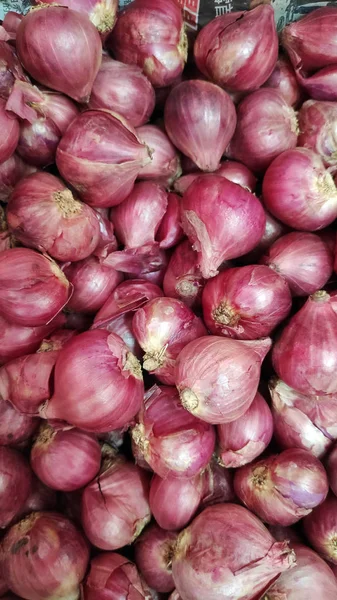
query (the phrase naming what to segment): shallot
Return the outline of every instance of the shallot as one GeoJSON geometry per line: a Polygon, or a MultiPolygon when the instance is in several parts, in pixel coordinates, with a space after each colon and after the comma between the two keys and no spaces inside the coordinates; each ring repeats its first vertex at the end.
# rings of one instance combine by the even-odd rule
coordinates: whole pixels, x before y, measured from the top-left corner
{"type": "Polygon", "coordinates": [[[337,566],[337,546],[336,542],[337,538],[337,499],[332,493],[321,505],[316,507],[309,515],[304,518],[303,525],[305,534],[309,542],[316,551],[326,560],[337,566]]]}
{"type": "Polygon", "coordinates": [[[174,584],[172,574],[172,559],[177,538],[177,534],[172,532],[165,531],[155,524],[153,524],[144,531],[139,537],[135,545],[135,562],[146,582],[150,587],[159,592],[169,592],[173,590],[174,584]]]}
{"type": "Polygon", "coordinates": [[[204,479],[204,474],[199,474],[192,478],[180,479],[173,477],[162,478],[157,475],[154,476],[151,482],[149,499],[150,503],[151,511],[156,521],[161,528],[167,530],[180,530],[188,524],[196,512],[200,504],[203,497],[205,484],[204,479]]]}
{"type": "Polygon", "coordinates": [[[149,164],[143,167],[139,175],[139,179],[153,180],[162,185],[170,187],[173,183],[181,174],[181,170],[179,154],[164,131],[159,126],[149,124],[138,128],[137,133],[140,139],[149,149],[152,160],[149,164]]]}
{"type": "Polygon", "coordinates": [[[24,456],[16,450],[2,446],[0,446],[0,480],[1,484],[0,489],[0,528],[6,528],[21,511],[31,491],[32,481],[32,472],[24,456]]]}

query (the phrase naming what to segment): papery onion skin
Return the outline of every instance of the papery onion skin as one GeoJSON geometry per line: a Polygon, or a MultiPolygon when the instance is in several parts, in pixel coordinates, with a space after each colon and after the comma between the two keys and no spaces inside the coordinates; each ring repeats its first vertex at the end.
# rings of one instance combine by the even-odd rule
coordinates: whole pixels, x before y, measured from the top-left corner
{"type": "Polygon", "coordinates": [[[15,186],[22,178],[37,170],[33,166],[26,164],[15,152],[8,160],[0,164],[0,201],[7,203],[15,186]]]}
{"type": "Polygon", "coordinates": [[[112,553],[102,553],[92,559],[89,573],[83,585],[83,600],[105,600],[107,594],[109,594],[111,600],[118,600],[118,597],[121,593],[125,595],[125,599],[129,595],[137,600],[150,600],[149,590],[139,575],[136,565],[120,554],[112,553]]]}
{"type": "Polygon", "coordinates": [[[55,385],[54,394],[42,413],[45,418],[51,418],[62,419],[75,426],[86,431],[99,433],[125,427],[139,410],[143,396],[144,388],[140,365],[119,336],[102,330],[83,332],[68,343],[59,355],[55,368],[55,385]]]}
{"type": "Polygon", "coordinates": [[[4,99],[0,98],[0,124],[2,135],[1,134],[0,153],[0,164],[3,162],[8,160],[14,153],[18,143],[19,139],[19,131],[20,133],[19,123],[15,115],[5,110],[6,102],[4,99]]]}
{"type": "Polygon", "coordinates": [[[118,240],[127,248],[138,248],[155,242],[155,236],[167,209],[168,202],[165,190],[155,183],[151,182],[140,182],[135,184],[134,188],[128,197],[118,206],[110,211],[110,217],[114,225],[118,240]]]}
{"type": "Polygon", "coordinates": [[[297,107],[302,97],[302,92],[296,77],[293,67],[287,58],[281,55],[278,59],[271,75],[264,84],[263,87],[270,88],[279,91],[290,106],[297,107]]]}
{"type": "Polygon", "coordinates": [[[174,585],[172,574],[172,558],[177,537],[176,533],[165,531],[156,524],[153,524],[142,533],[135,544],[135,561],[137,566],[149,587],[163,593],[172,592],[174,585]]]}
{"type": "Polygon", "coordinates": [[[142,168],[139,175],[139,179],[152,180],[166,187],[171,186],[176,179],[181,175],[181,168],[179,154],[163,129],[155,125],[150,124],[137,128],[137,134],[139,138],[149,149],[152,159],[150,163],[142,168]]]}
{"type": "Polygon", "coordinates": [[[215,504],[220,504],[228,502],[234,502],[236,498],[233,487],[233,480],[232,471],[224,468],[218,462],[215,455],[214,455],[211,461],[203,473],[204,490],[202,500],[200,506],[202,509],[215,504]]]}
{"type": "Polygon", "coordinates": [[[104,324],[100,325],[93,324],[91,329],[105,329],[110,332],[114,333],[120,337],[125,343],[129,350],[135,355],[138,360],[142,360],[143,352],[136,339],[134,335],[132,326],[133,316],[132,312],[126,312],[105,322],[104,324]]]}
{"type": "Polygon", "coordinates": [[[329,481],[330,488],[331,488],[336,497],[337,497],[337,445],[335,444],[333,448],[328,457],[326,465],[329,481]]]}
{"type": "Polygon", "coordinates": [[[271,583],[281,572],[291,568],[295,561],[295,555],[288,547],[286,542],[276,542],[258,518],[241,506],[228,503],[206,508],[178,538],[173,559],[172,571],[177,590],[185,600],[200,600],[207,594],[208,600],[218,600],[219,596],[226,600],[252,600],[261,596],[267,590],[271,583]]]}
{"type": "Polygon", "coordinates": [[[150,489],[150,503],[151,511],[156,521],[161,528],[167,530],[180,530],[188,524],[196,512],[203,496],[204,488],[204,479],[203,474],[187,479],[180,479],[173,477],[160,478],[157,474],[152,478],[150,489]]]}
{"type": "Polygon", "coordinates": [[[274,425],[274,435],[281,448],[292,448],[296,447],[306,449],[319,458],[325,455],[327,451],[337,437],[337,429],[336,425],[337,415],[337,395],[309,396],[297,392],[280,380],[270,380],[269,387],[271,396],[274,425]]]}
{"type": "Polygon", "coordinates": [[[58,147],[56,155],[56,163],[61,175],[77,190],[82,200],[95,207],[110,207],[121,203],[131,193],[135,181],[142,167],[151,161],[148,150],[139,140],[133,127],[119,115],[104,109],[87,110],[78,116],[71,124],[62,138],[58,147]]]}
{"type": "Polygon", "coordinates": [[[317,506],[324,501],[328,493],[329,488],[327,476],[324,468],[320,461],[306,450],[295,448],[283,451],[280,455],[275,455],[247,465],[236,471],[234,478],[234,489],[239,499],[252,511],[268,524],[288,526],[295,523],[308,514],[317,506]]]}
{"type": "Polygon", "coordinates": [[[236,124],[236,114],[234,105],[230,97],[225,91],[208,81],[196,80],[189,80],[181,83],[173,88],[165,104],[165,128],[171,140],[176,147],[193,160],[202,171],[215,171],[218,167],[222,156],[234,132],[236,124]]]}
{"type": "Polygon", "coordinates": [[[89,102],[89,108],[104,108],[122,115],[132,126],[137,127],[145,124],[150,118],[155,105],[155,95],[154,90],[150,82],[142,72],[140,68],[135,65],[128,65],[115,60],[104,54],[102,58],[102,63],[94,82],[89,102]]]}
{"type": "Polygon", "coordinates": [[[282,222],[294,229],[309,231],[314,231],[322,229],[334,221],[337,215],[337,191],[331,175],[324,167],[322,159],[311,150],[304,148],[295,148],[284,152],[273,161],[267,170],[263,182],[263,196],[267,209],[282,222]]]}
{"type": "Polygon", "coordinates": [[[237,127],[226,151],[227,156],[243,163],[254,172],[263,172],[279,154],[284,151],[295,147],[297,143],[298,125],[295,111],[286,101],[279,92],[271,89],[262,88],[250,94],[240,102],[237,111],[237,127]]]}
{"type": "Polygon", "coordinates": [[[0,479],[1,483],[0,500],[0,528],[4,528],[8,527],[15,517],[22,509],[31,491],[32,481],[32,472],[26,459],[16,450],[2,446],[0,446],[0,479]]]}
{"type": "Polygon", "coordinates": [[[156,474],[163,478],[169,477],[186,478],[196,476],[208,465],[214,452],[215,440],[215,433],[214,428],[196,418],[182,408],[177,391],[174,387],[160,386],[155,385],[146,393],[143,407],[138,416],[138,423],[132,430],[133,442],[139,446],[145,459],[156,474]]]}
{"type": "Polygon", "coordinates": [[[298,140],[298,145],[304,147],[311,149],[321,156],[325,165],[337,167],[337,161],[336,157],[337,147],[337,108],[335,102],[325,102],[314,100],[307,100],[302,106],[298,114],[300,133],[298,140]]]}
{"type": "Polygon", "coordinates": [[[303,523],[304,532],[313,549],[325,559],[335,565],[337,565],[337,550],[336,546],[337,528],[337,498],[331,493],[326,500],[319,506],[314,509],[309,515],[304,518],[303,523]]]}
{"type": "Polygon", "coordinates": [[[17,184],[8,204],[7,213],[8,224],[16,238],[26,245],[48,253],[54,258],[60,261],[78,261],[87,258],[97,247],[99,240],[99,223],[95,212],[87,205],[78,201],[60,179],[48,173],[41,172],[34,173],[17,184]]]}
{"type": "Polygon", "coordinates": [[[269,335],[273,329],[287,317],[291,308],[291,294],[287,283],[277,272],[272,273],[267,267],[260,265],[246,265],[248,266],[227,269],[208,281],[203,291],[202,300],[203,315],[206,326],[214,335],[222,335],[238,339],[257,339],[269,335]]]}
{"type": "Polygon", "coordinates": [[[306,15],[300,20],[290,24],[283,29],[281,39],[281,43],[286,50],[294,67],[300,65],[306,71],[313,71],[337,63],[337,47],[335,34],[337,25],[337,12],[336,8],[331,6],[325,8],[318,8],[313,12],[306,15]]]}
{"type": "Polygon", "coordinates": [[[248,11],[227,14],[211,21],[199,32],[194,48],[194,56],[197,66],[202,73],[220,85],[233,92],[257,90],[269,77],[275,67],[278,51],[278,41],[274,19],[274,12],[271,6],[261,5],[248,11]]]}
{"type": "Polygon", "coordinates": [[[3,399],[10,402],[19,411],[28,415],[37,415],[39,407],[50,397],[52,386],[52,373],[59,353],[61,349],[74,334],[72,330],[63,330],[55,333],[51,338],[43,341],[36,353],[18,357],[2,366],[0,370],[0,394],[3,399]]]}
{"type": "Polygon", "coordinates": [[[97,30],[88,20],[86,15],[61,6],[49,6],[36,9],[27,14],[22,20],[17,31],[16,46],[19,57],[24,67],[32,77],[40,83],[52,89],[65,93],[76,101],[86,103],[89,99],[93,83],[101,63],[101,41],[97,30]],[[58,57],[55,63],[54,56],[58,57]]]}
{"type": "Polygon", "coordinates": [[[174,385],[174,371],[176,358],[183,348],[191,341],[207,334],[206,329],[201,319],[194,314],[191,309],[182,302],[176,299],[163,297],[165,298],[155,298],[136,311],[132,324],[135,337],[145,353],[143,360],[143,368],[153,374],[162,383],[168,385],[174,385]]]}
{"type": "Polygon", "coordinates": [[[148,474],[132,463],[117,457],[86,487],[82,495],[81,508],[81,519],[84,530],[91,543],[102,550],[116,550],[134,541],[151,518],[150,508],[148,503],[149,485],[148,474]]]}
{"type": "Polygon", "coordinates": [[[156,239],[159,243],[160,247],[166,249],[174,247],[185,237],[180,222],[180,208],[181,202],[179,196],[174,193],[168,193],[168,204],[166,212],[160,224],[156,235],[156,239]]]}
{"type": "Polygon", "coordinates": [[[67,305],[67,309],[90,314],[95,313],[101,308],[115,288],[123,281],[123,275],[111,267],[104,265],[96,256],[90,256],[85,259],[71,264],[63,269],[68,280],[73,286],[73,294],[67,305]]]}
{"type": "Polygon", "coordinates": [[[121,12],[113,32],[108,41],[108,46],[118,60],[128,64],[137,64],[155,87],[166,87],[173,83],[181,74],[184,68],[187,57],[187,40],[180,6],[173,0],[137,0],[121,12]]]}
{"type": "Polygon", "coordinates": [[[217,433],[218,443],[217,454],[220,464],[227,468],[237,468],[249,463],[259,456],[266,449],[270,442],[273,434],[273,421],[271,412],[267,403],[258,391],[249,408],[245,414],[233,422],[217,426],[217,433]]]}
{"type": "Polygon", "coordinates": [[[14,324],[7,321],[2,317],[0,317],[0,364],[3,364],[11,360],[37,350],[42,340],[59,327],[62,327],[66,321],[64,314],[60,313],[46,325],[38,327],[25,327],[14,324]]]}
{"type": "Polygon", "coordinates": [[[66,492],[74,491],[87,485],[98,473],[101,461],[101,448],[96,438],[91,434],[75,429],[57,431],[44,422],[39,430],[38,435],[32,447],[30,458],[32,469],[42,482],[50,488],[66,492]]]}
{"type": "Polygon", "coordinates": [[[198,253],[198,263],[203,277],[208,278],[215,276],[222,262],[244,255],[255,247],[260,240],[264,232],[266,221],[264,210],[258,199],[248,191],[222,177],[215,175],[208,175],[196,179],[184,194],[182,201],[182,226],[193,247],[198,253]]]}
{"type": "Polygon", "coordinates": [[[197,265],[198,259],[198,255],[192,248],[189,240],[185,240],[176,247],[172,255],[164,277],[163,288],[166,296],[179,299],[184,302],[187,306],[194,307],[199,305],[201,301],[201,297],[205,282],[200,270],[197,265]]]}
{"type": "Polygon", "coordinates": [[[269,338],[253,341],[242,341],[216,336],[206,336],[190,342],[180,353],[176,362],[175,375],[175,382],[179,392],[181,401],[184,407],[197,417],[209,423],[217,424],[228,423],[234,421],[245,413],[253,401],[256,394],[260,376],[261,363],[269,350],[272,342],[269,338]]]}
{"type": "Polygon", "coordinates": [[[317,235],[307,232],[292,232],[282,236],[272,244],[267,253],[262,257],[261,262],[267,265],[274,270],[286,280],[288,284],[293,296],[307,296],[321,289],[327,282],[332,274],[333,268],[333,256],[327,244],[317,235]]]}
{"type": "Polygon", "coordinates": [[[324,590],[324,596],[326,600],[335,600],[337,592],[337,584],[336,579],[330,567],[312,550],[302,544],[296,543],[291,545],[296,554],[296,564],[294,568],[282,574],[276,582],[268,590],[265,600],[278,600],[283,597],[287,600],[316,600],[317,596],[324,590]]]}
{"type": "Polygon", "coordinates": [[[85,574],[89,559],[89,549],[86,541],[79,530],[66,518],[62,515],[54,512],[35,512],[30,515],[11,528],[6,535],[2,543],[2,550],[0,558],[0,567],[6,581],[14,592],[30,600],[41,598],[48,600],[65,597],[74,600],[79,597],[79,586],[85,574]]]}
{"type": "Polygon", "coordinates": [[[0,97],[6,99],[7,99],[12,89],[16,79],[27,80],[27,78],[25,74],[14,50],[11,45],[1,40],[0,43],[0,62],[1,66],[0,75],[0,97]]]}
{"type": "Polygon", "coordinates": [[[2,399],[0,391],[0,446],[16,446],[29,440],[37,429],[39,423],[38,419],[18,412],[9,402],[2,399]]]}
{"type": "MultiPolygon", "coordinates": [[[[110,32],[113,28],[116,20],[116,16],[118,8],[118,0],[72,0],[63,0],[62,6],[66,6],[71,9],[82,12],[89,16],[90,20],[95,26],[101,35],[103,40],[110,32]]],[[[50,4],[58,4],[57,0],[35,0],[35,3],[39,5],[50,4]]]]}
{"type": "Polygon", "coordinates": [[[335,373],[337,362],[336,344],[337,340],[337,319],[328,292],[319,291],[310,296],[304,306],[293,316],[288,324],[283,330],[279,339],[274,343],[272,358],[274,368],[277,374],[287,385],[304,394],[311,395],[337,394],[337,384],[335,373]]]}
{"type": "Polygon", "coordinates": [[[105,208],[94,208],[99,223],[100,233],[100,239],[98,244],[94,252],[94,255],[104,260],[111,252],[116,251],[118,247],[118,243],[114,233],[114,227],[112,223],[109,219],[109,210],[105,208]]]}
{"type": "Polygon", "coordinates": [[[132,279],[124,282],[118,285],[102,307],[98,312],[94,320],[94,326],[100,327],[109,323],[109,321],[117,317],[130,312],[133,313],[152,299],[163,296],[163,292],[158,286],[143,279],[132,279]]]}
{"type": "Polygon", "coordinates": [[[28,327],[36,327],[45,325],[59,313],[67,302],[70,294],[70,288],[69,283],[56,263],[47,257],[27,248],[14,248],[0,253],[0,311],[3,317],[17,325],[28,327]]]}

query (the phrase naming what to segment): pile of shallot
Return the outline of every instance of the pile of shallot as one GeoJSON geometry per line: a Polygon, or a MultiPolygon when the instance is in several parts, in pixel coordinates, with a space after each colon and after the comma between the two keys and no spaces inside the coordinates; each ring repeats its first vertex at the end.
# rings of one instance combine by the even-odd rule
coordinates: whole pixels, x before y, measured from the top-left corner
{"type": "Polygon", "coordinates": [[[39,0],[25,16],[9,11],[0,27],[0,523],[0,600],[337,600],[337,7],[323,7],[286,26],[278,38],[272,6],[262,3],[248,11],[227,13],[194,33],[185,23],[179,0],[135,0],[118,12],[118,0],[39,0]]]}

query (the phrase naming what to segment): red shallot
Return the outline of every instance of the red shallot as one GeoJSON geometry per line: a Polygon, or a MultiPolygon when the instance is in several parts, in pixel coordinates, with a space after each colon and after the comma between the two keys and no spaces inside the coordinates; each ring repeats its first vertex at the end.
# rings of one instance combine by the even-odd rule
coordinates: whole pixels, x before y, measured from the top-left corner
{"type": "Polygon", "coordinates": [[[94,82],[89,102],[89,108],[96,109],[103,108],[110,110],[119,114],[126,119],[132,126],[137,127],[145,124],[150,118],[155,106],[155,95],[154,90],[150,82],[142,72],[140,68],[135,65],[128,65],[118,61],[114,60],[108,56],[103,54],[101,66],[94,82]]]}
{"type": "MultiPolygon", "coordinates": [[[[215,174],[219,175],[241,186],[249,191],[254,192],[256,186],[257,180],[253,173],[242,163],[230,160],[219,163],[221,164],[215,172],[215,174]]],[[[202,172],[199,169],[190,173],[184,175],[174,182],[174,189],[178,194],[183,195],[194,180],[198,177],[203,176],[202,172]]]]}
{"type": "Polygon", "coordinates": [[[57,496],[55,491],[47,487],[33,474],[32,487],[31,492],[28,497],[20,513],[19,518],[16,518],[15,521],[16,522],[26,516],[33,512],[39,511],[54,510],[56,506],[57,502],[57,496]]]}
{"type": "Polygon", "coordinates": [[[90,564],[90,571],[83,585],[83,600],[106,600],[107,596],[112,600],[118,600],[122,597],[137,600],[148,600],[152,598],[147,587],[138,572],[136,565],[123,556],[117,553],[110,552],[108,553],[102,553],[94,557],[90,564]]]}
{"type": "Polygon", "coordinates": [[[1,383],[0,385],[0,446],[16,446],[29,440],[38,427],[39,420],[28,415],[23,414],[19,412],[13,407],[11,403],[3,399],[1,395],[1,383]]]}
{"type": "Polygon", "coordinates": [[[228,503],[206,508],[179,536],[175,547],[172,565],[173,578],[178,592],[184,600],[199,600],[206,597],[210,600],[217,600],[221,597],[224,600],[254,600],[261,597],[280,573],[292,567],[295,562],[295,553],[289,549],[287,542],[276,542],[272,536],[259,519],[243,507],[228,503]]]}
{"type": "Polygon", "coordinates": [[[54,394],[41,413],[45,418],[61,419],[78,428],[93,432],[105,432],[120,428],[128,424],[140,409],[144,388],[140,365],[138,361],[118,335],[102,330],[86,331],[72,339],[60,353],[55,366],[55,383],[54,394]]]}
{"type": "Polygon", "coordinates": [[[215,440],[215,432],[212,426],[196,418],[185,410],[179,401],[179,397],[176,388],[154,385],[146,394],[143,406],[138,416],[138,423],[132,430],[133,441],[139,446],[145,459],[156,474],[163,478],[169,477],[188,478],[199,474],[209,463],[214,450],[215,440]]]}
{"type": "Polygon", "coordinates": [[[7,213],[8,224],[14,236],[26,245],[48,253],[54,258],[60,261],[77,261],[85,259],[94,251],[99,241],[99,223],[95,212],[87,205],[75,199],[71,191],[66,187],[62,181],[53,175],[43,172],[37,172],[22,180],[17,184],[8,204],[7,213]]]}
{"type": "MultiPolygon", "coordinates": [[[[66,6],[71,9],[82,12],[89,16],[90,20],[95,26],[101,35],[103,39],[111,32],[115,24],[118,7],[118,0],[62,0],[62,6],[66,6]]],[[[58,4],[58,0],[35,0],[36,4],[40,5],[53,4],[58,4]]]]}
{"type": "Polygon", "coordinates": [[[150,508],[148,500],[149,488],[148,474],[138,467],[122,458],[118,457],[109,461],[97,477],[84,490],[81,503],[81,519],[84,530],[90,542],[99,548],[106,550],[115,550],[132,543],[139,535],[151,518],[150,508]]]}
{"type": "Polygon", "coordinates": [[[216,504],[221,504],[225,502],[232,502],[236,499],[233,487],[233,477],[231,471],[221,466],[214,455],[211,461],[203,473],[204,489],[202,500],[200,506],[202,508],[216,504]]]}
{"type": "Polygon", "coordinates": [[[153,85],[157,87],[166,87],[173,83],[181,74],[184,68],[187,57],[187,39],[180,6],[173,0],[137,0],[126,7],[120,14],[113,32],[108,41],[108,46],[118,60],[128,64],[137,64],[147,76],[153,85]]]}
{"type": "Polygon", "coordinates": [[[8,160],[12,156],[16,149],[19,139],[20,129],[18,120],[15,115],[5,109],[6,105],[6,101],[0,97],[0,127],[1,131],[0,150],[0,164],[8,160]]]}
{"type": "Polygon", "coordinates": [[[236,124],[236,114],[234,105],[229,95],[219,87],[207,81],[197,80],[190,80],[181,83],[173,88],[165,104],[165,128],[174,145],[186,155],[191,158],[202,171],[215,171],[227,146],[233,135],[236,124]]]}
{"type": "Polygon", "coordinates": [[[174,385],[174,370],[177,356],[189,342],[207,334],[206,329],[201,319],[194,314],[192,310],[179,300],[172,298],[163,297],[154,299],[138,309],[133,318],[133,332],[139,344],[145,353],[143,359],[143,368],[153,374],[162,383],[169,385],[174,385]]]}
{"type": "Polygon", "coordinates": [[[169,139],[164,130],[157,126],[152,124],[142,126],[137,129],[137,134],[139,138],[148,148],[152,159],[150,163],[142,168],[139,175],[139,179],[150,179],[169,188],[173,183],[181,174],[181,170],[179,154],[169,139]]]}
{"type": "Polygon", "coordinates": [[[302,448],[308,450],[315,456],[319,458],[323,456],[337,438],[337,395],[311,396],[302,394],[293,389],[280,380],[272,380],[269,384],[272,403],[272,409],[274,424],[274,434],[277,441],[282,448],[302,448]]]}
{"type": "Polygon", "coordinates": [[[222,335],[238,339],[257,339],[269,335],[275,327],[285,319],[291,310],[291,294],[287,283],[277,272],[273,272],[264,265],[248,265],[247,266],[227,269],[208,281],[203,291],[202,300],[203,315],[206,326],[214,335],[222,335]]]}
{"type": "Polygon", "coordinates": [[[160,248],[168,249],[174,247],[183,239],[184,235],[180,222],[181,199],[176,193],[168,193],[168,204],[166,212],[159,226],[156,236],[156,240],[159,244],[160,248]]]}
{"type": "Polygon", "coordinates": [[[332,176],[325,168],[321,157],[312,150],[305,148],[295,148],[284,152],[275,158],[267,170],[263,182],[263,198],[267,208],[272,214],[282,222],[295,229],[310,231],[322,229],[334,221],[337,216],[337,191],[332,176]]]}
{"type": "Polygon", "coordinates": [[[316,551],[326,560],[337,566],[337,499],[332,493],[321,505],[317,507],[307,516],[303,519],[303,525],[305,534],[309,542],[316,551]]]}
{"type": "Polygon", "coordinates": [[[267,265],[286,280],[288,284],[293,296],[307,296],[321,289],[327,282],[332,274],[333,268],[333,256],[328,246],[319,236],[312,233],[304,232],[292,232],[281,237],[273,243],[266,254],[262,257],[261,262],[267,265]]]}
{"type": "Polygon", "coordinates": [[[237,127],[226,151],[229,157],[242,162],[254,172],[263,172],[279,154],[284,151],[295,147],[297,143],[298,125],[295,111],[286,101],[280,92],[271,89],[263,88],[250,94],[242,100],[237,109],[237,127]]]}
{"type": "Polygon", "coordinates": [[[20,61],[29,74],[38,82],[52,89],[66,94],[78,102],[88,102],[93,84],[101,63],[102,47],[99,35],[95,27],[84,14],[61,6],[44,6],[36,8],[24,16],[17,30],[16,47],[20,61]]]}
{"type": "Polygon", "coordinates": [[[235,472],[234,479],[234,488],[237,495],[244,504],[264,521],[272,525],[280,525],[287,526],[297,522],[325,500],[329,489],[327,475],[323,466],[317,458],[307,451],[299,448],[293,448],[284,451],[278,455],[274,455],[243,467],[235,472]]]}
{"type": "Polygon", "coordinates": [[[278,59],[272,73],[263,86],[269,88],[276,90],[281,93],[283,97],[290,106],[297,107],[302,98],[302,92],[296,77],[294,70],[290,62],[285,56],[281,55],[278,59]]]}
{"type": "MultiPolygon", "coordinates": [[[[220,176],[214,175],[208,175],[196,179],[186,191],[182,200],[182,226],[194,248],[198,253],[198,263],[203,277],[210,278],[217,274],[220,266],[223,262],[244,255],[255,247],[261,239],[264,232],[266,221],[265,213],[259,200],[250,192],[220,176]]],[[[337,191],[336,193],[336,213],[337,211],[337,191]]]]}
{"type": "Polygon", "coordinates": [[[323,102],[315,100],[307,100],[302,106],[298,114],[300,133],[298,140],[298,145],[312,150],[322,157],[325,166],[333,166],[335,170],[337,167],[337,106],[335,102],[323,102]]]}
{"type": "Polygon", "coordinates": [[[77,312],[91,313],[95,313],[100,309],[110,296],[113,291],[121,282],[123,278],[122,274],[111,267],[107,266],[95,256],[90,256],[85,259],[71,264],[64,267],[63,270],[68,280],[73,285],[73,294],[67,305],[67,309],[77,312]]]}
{"type": "Polygon", "coordinates": [[[0,368],[0,396],[5,400],[10,402],[16,409],[22,413],[30,415],[37,415],[39,407],[48,399],[50,398],[52,386],[52,373],[58,356],[61,349],[73,336],[74,332],[70,330],[61,330],[53,335],[48,339],[43,341],[36,353],[21,356],[9,362],[0,368]]]}
{"type": "Polygon", "coordinates": [[[257,90],[269,78],[275,66],[278,52],[278,39],[275,24],[274,12],[271,6],[263,4],[248,11],[234,12],[219,17],[209,22],[199,33],[194,46],[194,56],[197,67],[204,75],[232,92],[257,90]]]}
{"type": "Polygon", "coordinates": [[[337,366],[337,318],[330,295],[324,291],[318,291],[308,298],[304,305],[291,319],[274,345],[272,355],[274,368],[278,376],[288,385],[303,394],[316,395],[337,394],[337,382],[335,374],[337,366]]]}
{"type": "Polygon", "coordinates": [[[68,301],[71,289],[68,281],[57,264],[47,256],[26,248],[13,248],[0,253],[0,314],[7,320],[19,325],[30,327],[46,325],[61,311],[68,301]]]}
{"type": "Polygon", "coordinates": [[[135,545],[135,561],[139,570],[149,587],[159,592],[165,593],[173,591],[174,586],[172,571],[172,558],[177,537],[176,533],[165,531],[156,524],[153,524],[144,531],[139,537],[135,545]]]}
{"type": "Polygon", "coordinates": [[[42,598],[49,600],[59,597],[74,599],[79,597],[79,586],[85,575],[89,559],[89,550],[88,545],[81,532],[66,518],[62,515],[54,512],[35,512],[30,515],[9,529],[2,543],[2,551],[0,559],[0,568],[10,589],[24,598],[33,599],[42,598]]]}
{"type": "Polygon", "coordinates": [[[251,341],[242,341],[214,336],[205,336],[191,342],[180,353],[176,362],[175,375],[175,382],[180,394],[182,405],[195,416],[209,423],[217,424],[228,423],[241,417],[248,409],[252,403],[256,394],[260,377],[261,363],[271,347],[271,338],[251,341]]]}
{"type": "Polygon", "coordinates": [[[36,171],[36,168],[25,163],[15,152],[8,160],[1,163],[0,166],[0,202],[8,202],[9,199],[16,184],[24,177],[36,171]]]}
{"type": "Polygon", "coordinates": [[[90,482],[97,474],[100,468],[101,458],[101,449],[97,440],[93,435],[77,429],[55,431],[48,423],[42,423],[38,435],[32,447],[30,458],[32,469],[42,482],[50,488],[67,492],[82,488],[90,482]]]}
{"type": "Polygon", "coordinates": [[[97,246],[93,254],[99,258],[104,259],[112,252],[116,251],[118,247],[118,243],[114,233],[114,227],[112,223],[109,218],[109,209],[105,208],[94,208],[99,224],[100,234],[100,238],[97,246]]]}
{"type": "Polygon", "coordinates": [[[217,426],[217,433],[218,443],[217,454],[220,464],[227,468],[237,468],[249,463],[259,456],[266,449],[270,442],[273,434],[273,421],[271,412],[269,406],[260,393],[257,393],[251,405],[244,415],[232,422],[217,426]]]}
{"type": "Polygon", "coordinates": [[[163,188],[153,182],[140,182],[135,184],[134,188],[128,197],[118,206],[112,209],[110,215],[111,221],[113,222],[118,240],[127,248],[136,248],[148,245],[154,243],[156,234],[167,209],[168,203],[167,194],[163,188]]]}
{"type": "Polygon", "coordinates": [[[167,477],[163,479],[157,475],[154,476],[151,482],[149,499],[151,511],[156,521],[161,528],[167,530],[180,530],[188,524],[196,512],[201,502],[204,491],[204,475],[200,474],[188,479],[179,479],[175,477],[167,477]]]}
{"type": "Polygon", "coordinates": [[[32,472],[26,459],[16,450],[1,446],[0,447],[0,528],[4,528],[8,527],[15,517],[22,509],[31,491],[32,481],[32,472]]]}
{"type": "Polygon", "coordinates": [[[142,167],[150,162],[149,152],[146,146],[141,143],[133,127],[119,115],[104,109],[92,109],[81,113],[70,125],[61,140],[56,153],[56,163],[61,175],[77,190],[81,198],[90,205],[97,207],[110,207],[121,203],[131,193],[135,181],[142,167]]]}
{"type": "Polygon", "coordinates": [[[202,291],[205,285],[205,281],[197,265],[198,261],[198,254],[192,248],[189,240],[185,240],[176,247],[172,255],[165,274],[163,284],[163,288],[166,296],[182,300],[187,306],[194,307],[200,304],[202,291]]]}

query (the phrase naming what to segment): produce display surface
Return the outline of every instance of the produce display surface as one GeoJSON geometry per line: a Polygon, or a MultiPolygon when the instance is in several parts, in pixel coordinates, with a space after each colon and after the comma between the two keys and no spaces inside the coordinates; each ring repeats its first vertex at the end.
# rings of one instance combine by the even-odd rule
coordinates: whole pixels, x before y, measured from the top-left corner
{"type": "Polygon", "coordinates": [[[336,3],[254,2],[219,0],[83,0],[36,0],[36,5],[20,1],[2,5],[0,37],[0,600],[318,600],[337,600],[337,9],[336,3]]]}

